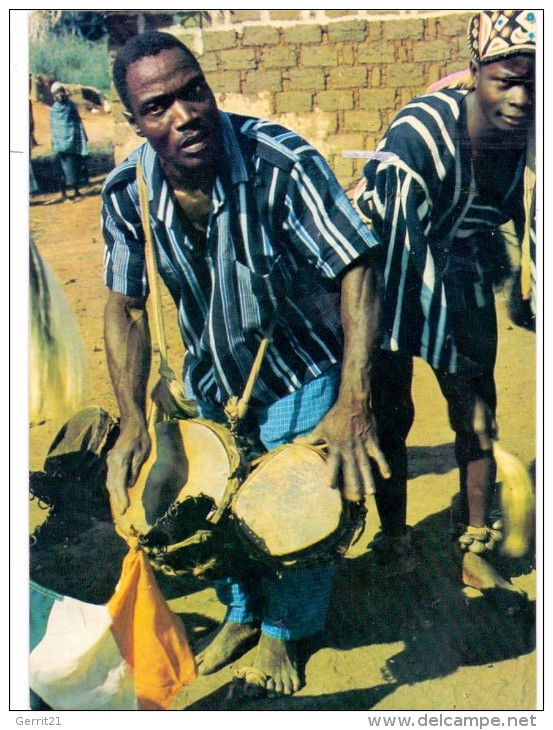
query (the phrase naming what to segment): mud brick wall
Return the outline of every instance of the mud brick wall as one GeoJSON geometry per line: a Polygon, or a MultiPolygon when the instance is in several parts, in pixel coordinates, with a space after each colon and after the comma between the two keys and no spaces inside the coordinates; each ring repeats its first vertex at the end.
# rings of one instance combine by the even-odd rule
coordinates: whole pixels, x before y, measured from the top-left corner
{"type": "MultiPolygon", "coordinates": [[[[175,34],[196,54],[222,110],[273,119],[300,133],[326,156],[341,183],[346,186],[361,175],[363,162],[342,157],[342,150],[373,150],[397,111],[436,80],[468,65],[466,29],[473,11],[283,10],[236,10],[215,12],[208,27],[167,26],[162,29],[175,34]]],[[[123,120],[119,104],[115,103],[116,125],[116,161],[120,160],[140,142],[123,120]]]]}

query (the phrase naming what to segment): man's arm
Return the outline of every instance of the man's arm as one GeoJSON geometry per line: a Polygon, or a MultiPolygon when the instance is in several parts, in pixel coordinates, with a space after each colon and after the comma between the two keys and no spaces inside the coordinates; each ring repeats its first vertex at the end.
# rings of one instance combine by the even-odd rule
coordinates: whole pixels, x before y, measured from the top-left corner
{"type": "Polygon", "coordinates": [[[146,390],[151,360],[150,334],[144,298],[135,298],[110,291],[105,310],[104,332],[108,366],[121,417],[119,437],[108,458],[107,488],[116,510],[122,514],[129,505],[127,489],[135,483],[142,465],[149,454],[150,444],[145,415],[146,390]]]}
{"type": "Polygon", "coordinates": [[[371,468],[370,458],[374,459],[384,478],[389,478],[390,470],[379,447],[370,402],[370,380],[372,356],[378,339],[380,306],[379,293],[379,279],[376,269],[364,264],[358,264],[346,272],[342,280],[341,291],[341,316],[344,333],[344,351],[340,389],[337,401],[313,432],[306,438],[309,443],[324,441],[328,444],[330,465],[332,470],[332,484],[341,483],[345,500],[359,501],[367,494],[375,492],[371,468]]]}

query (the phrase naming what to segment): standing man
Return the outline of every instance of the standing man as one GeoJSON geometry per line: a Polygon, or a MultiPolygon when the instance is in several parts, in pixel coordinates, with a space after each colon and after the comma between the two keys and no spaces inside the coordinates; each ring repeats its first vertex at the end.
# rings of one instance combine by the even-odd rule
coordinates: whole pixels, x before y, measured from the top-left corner
{"type": "Polygon", "coordinates": [[[413,355],[424,358],[433,369],[447,404],[460,474],[459,546],[463,552],[463,581],[478,588],[501,584],[502,580],[484,559],[500,536],[488,517],[497,474],[492,447],[497,434],[494,371],[497,347],[497,330],[493,284],[501,272],[503,257],[498,227],[513,217],[521,229],[534,223],[523,205],[527,149],[533,133],[536,18],[530,10],[484,11],[473,17],[469,30],[473,86],[471,90],[444,89],[411,101],[398,113],[378,148],[387,153],[385,162],[368,161],[353,203],[386,248],[382,313],[383,343],[373,370],[373,404],[381,446],[393,474],[388,481],[376,476],[376,501],[382,528],[372,545],[392,574],[410,572],[415,566],[407,520],[407,438],[414,416],[411,388],[413,355]]]}
{"type": "MultiPolygon", "coordinates": [[[[105,335],[109,367],[121,414],[121,433],[109,459],[107,485],[114,505],[123,513],[128,503],[127,488],[133,484],[150,448],[145,416],[146,385],[150,366],[150,342],[145,305],[148,289],[144,259],[144,240],[137,193],[136,162],[141,159],[148,188],[153,231],[160,272],[175,301],[185,347],[184,381],[204,417],[222,419],[223,407],[231,396],[241,395],[262,335],[272,325],[272,339],[254,388],[250,411],[254,414],[267,450],[311,432],[329,444],[329,457],[347,500],[357,501],[373,490],[369,458],[375,459],[384,476],[389,474],[376,440],[369,400],[369,362],[377,336],[379,312],[376,274],[370,262],[377,242],[353,209],[321,155],[296,134],[271,122],[220,112],[196,58],[181,42],[168,33],[148,32],[130,39],[114,60],[114,81],[130,123],[146,142],[110,174],[103,192],[103,228],[105,240],[105,281],[110,290],[105,315],[105,335]]],[[[331,588],[332,565],[308,569],[286,569],[278,579],[237,581],[231,577],[216,584],[219,599],[227,605],[226,619],[197,658],[200,674],[212,673],[243,652],[253,637],[260,637],[254,665],[241,672],[245,693],[291,694],[300,687],[295,642],[323,630],[331,588]]]]}
{"type": "Polygon", "coordinates": [[[80,184],[85,176],[85,159],[88,155],[87,138],[76,104],[69,99],[66,88],[60,82],[54,82],[51,87],[51,91],[54,101],[50,111],[50,124],[52,149],[56,154],[60,175],[60,190],[62,202],[69,200],[75,201],[82,197],[80,190],[80,184]],[[68,187],[74,188],[74,194],[72,198],[68,197],[67,192],[68,187]]]}

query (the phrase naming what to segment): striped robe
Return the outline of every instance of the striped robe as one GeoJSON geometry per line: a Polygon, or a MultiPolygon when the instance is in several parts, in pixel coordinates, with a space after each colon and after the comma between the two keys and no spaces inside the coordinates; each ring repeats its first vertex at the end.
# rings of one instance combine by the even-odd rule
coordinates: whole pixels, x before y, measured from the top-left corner
{"type": "Polygon", "coordinates": [[[483,199],[476,187],[472,166],[464,100],[468,91],[448,89],[420,97],[405,106],[398,114],[378,147],[379,152],[387,153],[369,161],[364,168],[364,177],[354,194],[354,205],[387,249],[384,272],[385,286],[383,308],[383,348],[421,357],[437,369],[455,373],[461,364],[450,326],[448,312],[493,304],[493,284],[506,264],[502,240],[497,227],[514,217],[519,222],[523,219],[522,192],[524,157],[522,153],[516,173],[503,200],[499,202],[483,199]]]}

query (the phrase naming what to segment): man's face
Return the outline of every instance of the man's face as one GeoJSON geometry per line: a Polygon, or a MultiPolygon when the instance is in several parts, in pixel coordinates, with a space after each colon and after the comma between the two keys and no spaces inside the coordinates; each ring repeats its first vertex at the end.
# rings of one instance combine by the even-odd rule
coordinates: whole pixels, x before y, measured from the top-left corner
{"type": "Polygon", "coordinates": [[[526,130],[534,118],[535,98],[535,60],[533,55],[515,55],[499,61],[481,65],[475,70],[476,82],[476,96],[480,109],[490,128],[510,132],[520,132],[526,130]]]}
{"type": "Polygon", "coordinates": [[[192,173],[201,174],[216,167],[219,149],[219,117],[216,102],[200,68],[179,49],[165,49],[155,55],[143,57],[129,66],[126,77],[128,94],[132,112],[130,119],[140,133],[148,139],[162,160],[180,173],[192,173]]]}
{"type": "Polygon", "coordinates": [[[54,100],[55,101],[59,103],[64,103],[67,99],[67,95],[66,90],[62,88],[56,91],[53,96],[54,100]]]}

